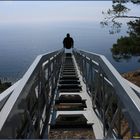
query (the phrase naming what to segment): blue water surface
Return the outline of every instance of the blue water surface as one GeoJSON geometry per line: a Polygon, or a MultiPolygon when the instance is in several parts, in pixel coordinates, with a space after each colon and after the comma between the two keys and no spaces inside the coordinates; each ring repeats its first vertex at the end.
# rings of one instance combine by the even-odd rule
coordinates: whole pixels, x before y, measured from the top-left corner
{"type": "Polygon", "coordinates": [[[138,61],[139,57],[134,57],[129,60],[124,60],[120,62],[116,62],[113,58],[110,50],[112,46],[116,42],[118,38],[124,35],[127,35],[126,30],[127,32],[127,27],[125,26],[122,27],[122,31],[118,34],[110,35],[107,28],[101,28],[100,22],[75,22],[58,22],[47,24],[49,23],[27,24],[1,24],[0,27],[0,77],[5,80],[16,81],[22,77],[36,57],[38,55],[42,53],[46,53],[60,49],[63,47],[62,44],[63,39],[68,31],[75,41],[74,46],[75,48],[82,49],[88,51],[105,55],[117,70],[121,73],[135,70],[140,68],[140,64],[138,61]]]}

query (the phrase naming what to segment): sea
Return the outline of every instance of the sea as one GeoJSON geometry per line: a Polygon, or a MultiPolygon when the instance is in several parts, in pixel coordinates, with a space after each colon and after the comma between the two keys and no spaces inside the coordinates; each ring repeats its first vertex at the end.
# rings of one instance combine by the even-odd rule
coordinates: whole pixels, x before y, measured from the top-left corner
{"type": "Polygon", "coordinates": [[[48,53],[57,50],[61,49],[63,46],[62,42],[67,33],[70,33],[71,37],[73,37],[74,41],[74,48],[83,50],[104,55],[118,71],[119,73],[123,73],[136,70],[140,68],[140,56],[135,56],[127,59],[123,59],[117,62],[112,56],[111,49],[113,44],[117,42],[117,39],[123,36],[127,36],[127,32],[128,28],[126,25],[123,25],[120,33],[114,34],[110,34],[108,28],[103,28],[99,22],[79,21],[76,22],[64,21],[60,22],[49,23],[45,22],[41,23],[36,23],[4,24],[0,24],[0,79],[4,81],[10,81],[14,82],[18,80],[23,76],[35,59],[39,54],[48,53]]]}

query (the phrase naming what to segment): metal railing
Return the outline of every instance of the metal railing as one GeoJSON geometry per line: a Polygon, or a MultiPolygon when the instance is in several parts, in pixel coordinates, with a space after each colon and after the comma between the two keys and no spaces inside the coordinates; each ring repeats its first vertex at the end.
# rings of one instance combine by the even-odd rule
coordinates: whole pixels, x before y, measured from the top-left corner
{"type": "Polygon", "coordinates": [[[51,105],[57,84],[57,81],[59,76],[59,72],[63,59],[62,55],[63,57],[64,50],[62,49],[51,53],[40,55],[38,56],[25,74],[21,80],[16,83],[11,87],[4,92],[0,94],[0,138],[39,138],[46,137],[47,139],[47,133],[49,117],[50,115],[51,105]]]}
{"type": "Polygon", "coordinates": [[[103,127],[103,132],[102,132],[105,138],[126,138],[124,137],[132,138],[140,132],[140,97],[139,99],[140,92],[140,88],[139,88],[130,82],[129,82],[122,77],[111,64],[103,55],[96,54],[74,49],[73,51],[81,73],[86,84],[88,93],[90,94],[93,103],[93,107],[97,115],[100,119],[102,123],[103,127]]]}
{"type": "MultiPolygon", "coordinates": [[[[0,138],[48,138],[48,124],[51,111],[51,104],[52,104],[57,85],[57,81],[59,77],[60,68],[63,63],[63,59],[64,49],[58,51],[38,56],[23,77],[19,81],[2,93],[0,95],[0,138]]],[[[124,138],[127,136],[134,139],[135,134],[140,131],[140,88],[123,78],[103,55],[96,54],[74,49],[73,53],[75,57],[85,84],[86,82],[87,89],[92,101],[94,110],[96,114],[102,123],[103,128],[103,132],[104,138],[124,138]]]]}

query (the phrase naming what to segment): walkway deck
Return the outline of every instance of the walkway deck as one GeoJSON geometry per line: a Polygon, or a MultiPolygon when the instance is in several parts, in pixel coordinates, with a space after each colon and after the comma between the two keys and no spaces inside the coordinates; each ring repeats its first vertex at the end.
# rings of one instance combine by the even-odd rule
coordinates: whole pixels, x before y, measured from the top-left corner
{"type": "Polygon", "coordinates": [[[55,97],[55,101],[53,105],[52,117],[50,124],[50,132],[49,136],[51,139],[55,139],[55,138],[59,139],[63,139],[67,138],[70,139],[74,138],[81,139],[79,138],[86,139],[94,139],[92,138],[102,139],[103,135],[100,133],[101,125],[97,119],[96,120],[97,117],[93,110],[92,103],[91,99],[87,91],[85,83],[84,83],[81,75],[74,57],[71,53],[66,53],[64,64],[61,69],[61,71],[59,79],[57,93],[55,97]],[[81,131],[84,132],[82,136],[81,131]],[[61,131],[61,136],[60,134],[61,131]]]}

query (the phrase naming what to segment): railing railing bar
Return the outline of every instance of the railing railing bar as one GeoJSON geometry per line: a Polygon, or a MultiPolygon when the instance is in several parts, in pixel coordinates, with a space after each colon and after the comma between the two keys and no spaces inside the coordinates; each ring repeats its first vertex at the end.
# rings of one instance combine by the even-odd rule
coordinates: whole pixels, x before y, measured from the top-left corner
{"type": "MultiPolygon", "coordinates": [[[[112,88],[113,86],[113,85],[105,76],[104,79],[112,88]]],[[[98,74],[98,70],[95,69],[95,70],[98,74]]],[[[102,76],[100,73],[100,78],[102,76]]]]}
{"type": "Polygon", "coordinates": [[[14,91],[14,90],[17,86],[19,84],[20,80],[18,81],[13,85],[0,94],[0,102],[6,97],[14,91]]]}
{"type": "Polygon", "coordinates": [[[138,96],[140,97],[140,87],[136,86],[136,85],[129,81],[124,78],[124,79],[129,85],[129,86],[137,92],[138,92],[138,96]]]}
{"type": "Polygon", "coordinates": [[[105,125],[106,127],[105,122],[106,124],[105,115],[105,95],[104,82],[104,76],[102,74],[101,83],[101,89],[102,97],[102,101],[103,115],[103,125],[104,123],[103,128],[103,134],[105,137],[106,133],[106,130],[105,125]]]}
{"type": "MultiPolygon", "coordinates": [[[[20,97],[20,95],[25,88],[26,87],[27,89],[25,90],[29,89],[25,86],[29,86],[28,87],[33,83],[28,82],[30,81],[34,82],[35,77],[37,76],[38,70],[41,66],[43,63],[44,62],[52,56],[56,54],[57,52],[57,54],[62,52],[63,50],[62,48],[62,50],[54,52],[49,54],[41,55],[38,56],[28,70],[23,77],[21,81],[20,79],[19,85],[21,85],[16,87],[11,95],[5,104],[5,105],[2,110],[0,116],[0,130],[1,130],[10,112],[14,106],[14,105],[19,97],[21,101],[23,97],[22,96],[20,97]]],[[[24,92],[24,97],[26,97],[28,93],[26,92],[24,92]]]]}
{"type": "MultiPolygon", "coordinates": [[[[127,112],[131,118],[134,122],[138,130],[140,130],[140,128],[137,126],[140,126],[140,119],[139,121],[140,115],[140,100],[136,94],[124,80],[120,75],[110,63],[103,55],[100,55],[83,51],[73,50],[82,55],[86,55],[87,56],[91,59],[99,63],[101,66],[104,72],[109,80],[115,86],[113,86],[116,91],[116,94],[118,97],[122,107],[126,107],[125,108],[127,112]],[[129,107],[128,105],[129,103],[129,107]],[[138,115],[135,115],[136,114],[138,115]]],[[[128,115],[126,116],[127,118],[128,116],[128,115]]]]}
{"type": "Polygon", "coordinates": [[[107,132],[106,137],[107,139],[110,135],[112,131],[114,123],[115,123],[116,118],[118,115],[119,109],[117,107],[117,110],[116,110],[112,120],[111,124],[109,124],[109,130],[107,132]]]}
{"type": "Polygon", "coordinates": [[[99,63],[95,62],[97,61],[91,60],[95,65],[99,66],[99,63]]]}
{"type": "MultiPolygon", "coordinates": [[[[131,130],[134,129],[138,132],[140,130],[139,126],[140,122],[139,120],[140,116],[140,103],[137,101],[140,101],[140,88],[130,82],[126,80],[119,74],[105,57],[101,55],[95,54],[90,53],[82,51],[74,50],[74,52],[78,66],[82,75],[88,90],[91,96],[93,104],[93,108],[101,121],[103,125],[103,131],[105,138],[113,137],[118,139],[121,134],[121,113],[125,116],[128,122],[131,127],[131,130]]],[[[0,104],[2,103],[3,99],[7,99],[4,105],[1,110],[0,115],[0,130],[3,130],[3,125],[9,125],[7,121],[13,121],[10,117],[15,115],[25,115],[25,110],[27,111],[26,114],[27,115],[24,119],[25,121],[30,120],[23,130],[19,128],[21,135],[19,133],[19,139],[23,132],[25,138],[29,138],[35,131],[34,123],[38,123],[38,127],[35,135],[39,138],[43,137],[43,133],[46,132],[48,122],[48,118],[50,114],[50,109],[55,96],[56,90],[57,81],[59,77],[60,68],[64,61],[63,54],[63,49],[52,53],[38,56],[26,73],[16,86],[11,86],[7,91],[5,95],[4,94],[0,95],[0,104]],[[20,101],[24,101],[21,108],[18,108],[20,101]],[[36,120],[33,123],[34,115],[36,120]],[[36,106],[33,105],[37,102],[36,106]],[[17,85],[20,84],[20,86],[17,85]]],[[[15,130],[19,126],[24,124],[22,124],[12,126],[15,130]]],[[[13,130],[13,138],[18,134],[13,130]]],[[[16,121],[21,123],[21,118],[16,121]]],[[[7,126],[6,130],[9,128],[7,126]]],[[[131,133],[134,134],[134,132],[131,133]]]]}
{"type": "Polygon", "coordinates": [[[44,70],[45,69],[46,69],[47,66],[46,66],[49,62],[49,60],[47,60],[47,61],[43,63],[44,70]]]}
{"type": "Polygon", "coordinates": [[[86,59],[90,61],[90,58],[86,56],[86,59]]]}

